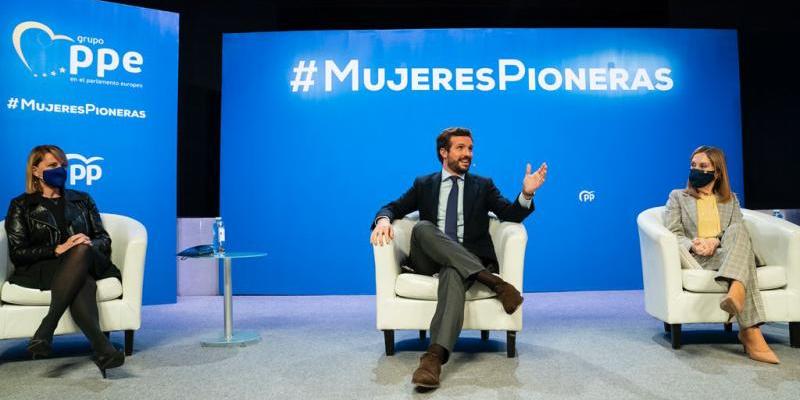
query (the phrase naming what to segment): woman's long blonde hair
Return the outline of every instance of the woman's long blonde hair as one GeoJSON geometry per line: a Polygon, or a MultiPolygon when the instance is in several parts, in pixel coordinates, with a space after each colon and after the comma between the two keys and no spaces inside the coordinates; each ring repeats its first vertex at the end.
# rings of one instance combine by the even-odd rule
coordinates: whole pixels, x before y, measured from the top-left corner
{"type": "Polygon", "coordinates": [[[53,145],[39,145],[32,149],[28,157],[26,169],[26,193],[37,193],[42,191],[40,179],[33,175],[33,168],[39,164],[46,156],[47,154],[51,154],[61,163],[62,167],[67,165],[67,158],[63,150],[57,146],[53,145]]]}
{"type": "MultiPolygon", "coordinates": [[[[716,180],[714,184],[713,191],[716,195],[719,202],[726,203],[732,199],[732,195],[724,152],[718,148],[710,146],[699,146],[692,154],[690,158],[690,162],[693,157],[699,153],[704,153],[708,157],[715,169],[715,174],[716,180]]],[[[696,198],[700,197],[700,193],[687,182],[686,192],[696,198]]]]}

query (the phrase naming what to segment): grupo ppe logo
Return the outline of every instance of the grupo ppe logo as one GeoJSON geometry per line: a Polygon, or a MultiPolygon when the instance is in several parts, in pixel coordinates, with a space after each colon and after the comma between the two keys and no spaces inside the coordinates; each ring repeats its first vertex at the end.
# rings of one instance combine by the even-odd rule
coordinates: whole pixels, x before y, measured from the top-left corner
{"type": "Polygon", "coordinates": [[[43,80],[62,79],[66,77],[72,82],[121,86],[142,86],[138,83],[109,81],[109,79],[129,79],[141,73],[144,65],[144,57],[140,52],[133,50],[122,50],[109,46],[102,37],[78,35],[72,36],[57,31],[42,22],[34,21],[26,21],[17,24],[12,33],[12,43],[21,63],[30,73],[31,77],[43,80]]]}
{"type": "Polygon", "coordinates": [[[69,164],[69,181],[70,185],[74,185],[79,181],[85,181],[86,186],[90,186],[95,182],[101,179],[103,175],[103,172],[101,166],[95,162],[104,160],[104,158],[98,156],[86,157],[81,154],[75,153],[66,154],[69,164]]]}

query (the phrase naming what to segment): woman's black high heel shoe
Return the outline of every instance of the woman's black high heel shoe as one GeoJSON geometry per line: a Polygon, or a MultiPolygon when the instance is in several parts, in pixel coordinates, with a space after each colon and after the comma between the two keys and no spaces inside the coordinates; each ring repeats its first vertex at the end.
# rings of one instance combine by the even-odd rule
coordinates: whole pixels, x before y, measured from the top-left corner
{"type": "Polygon", "coordinates": [[[43,339],[31,339],[26,349],[32,354],[33,359],[37,359],[37,356],[41,358],[44,357],[48,357],[52,352],[52,347],[50,341],[43,339]]]}
{"type": "Polygon", "coordinates": [[[101,372],[103,378],[106,379],[106,370],[119,367],[123,365],[125,360],[125,356],[124,353],[118,350],[114,350],[116,351],[110,353],[96,354],[92,359],[101,372]]]}

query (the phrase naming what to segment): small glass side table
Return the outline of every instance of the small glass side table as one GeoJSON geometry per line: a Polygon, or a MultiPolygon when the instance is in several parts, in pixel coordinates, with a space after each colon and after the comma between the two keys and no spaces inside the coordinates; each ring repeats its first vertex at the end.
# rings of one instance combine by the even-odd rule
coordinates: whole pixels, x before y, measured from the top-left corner
{"type": "Polygon", "coordinates": [[[261,338],[257,332],[247,331],[233,331],[232,289],[231,266],[233,259],[265,257],[268,253],[260,252],[229,252],[197,257],[192,258],[213,258],[223,260],[224,268],[224,331],[223,335],[205,340],[201,343],[205,347],[220,347],[243,346],[259,342],[261,338]]]}

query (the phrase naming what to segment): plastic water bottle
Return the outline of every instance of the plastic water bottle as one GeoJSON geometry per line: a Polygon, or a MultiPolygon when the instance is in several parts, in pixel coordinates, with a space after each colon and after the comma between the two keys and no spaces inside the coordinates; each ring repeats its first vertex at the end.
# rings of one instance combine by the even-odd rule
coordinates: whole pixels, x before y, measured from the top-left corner
{"type": "Polygon", "coordinates": [[[225,250],[225,231],[224,224],[221,217],[216,217],[213,228],[214,232],[213,245],[214,255],[224,254],[225,250]]]}
{"type": "Polygon", "coordinates": [[[785,220],[785,216],[780,209],[774,209],[772,212],[773,217],[779,218],[785,220]]]}

